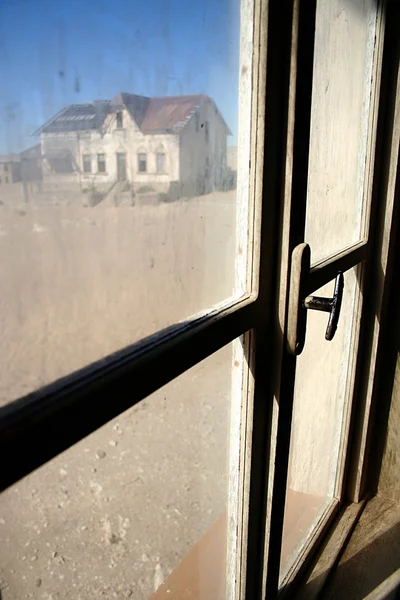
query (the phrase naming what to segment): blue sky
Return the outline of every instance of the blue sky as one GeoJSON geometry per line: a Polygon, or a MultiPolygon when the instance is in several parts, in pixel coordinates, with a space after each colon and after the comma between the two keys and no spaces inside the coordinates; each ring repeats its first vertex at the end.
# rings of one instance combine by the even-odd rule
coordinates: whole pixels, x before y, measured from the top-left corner
{"type": "Polygon", "coordinates": [[[233,133],[228,143],[235,143],[237,132],[237,97],[239,41],[239,0],[0,0],[0,153],[17,152],[37,142],[37,138],[31,136],[33,131],[67,104],[87,102],[97,99],[110,99],[120,91],[148,95],[170,95],[196,93],[206,93],[214,98],[233,133]]]}

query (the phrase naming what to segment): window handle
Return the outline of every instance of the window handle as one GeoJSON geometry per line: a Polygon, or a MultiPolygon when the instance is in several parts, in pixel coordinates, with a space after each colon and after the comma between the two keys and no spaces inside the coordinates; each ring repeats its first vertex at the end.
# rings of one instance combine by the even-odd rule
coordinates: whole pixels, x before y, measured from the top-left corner
{"type": "Polygon", "coordinates": [[[304,302],[304,307],[307,309],[323,311],[330,313],[329,319],[325,335],[325,338],[328,342],[332,340],[336,332],[341,309],[344,285],[344,277],[342,272],[338,272],[335,282],[334,294],[332,298],[328,298],[315,296],[307,296],[304,302]]]}
{"type": "Polygon", "coordinates": [[[308,244],[302,243],[294,249],[292,255],[288,318],[287,341],[288,350],[291,354],[298,355],[302,352],[305,344],[307,317],[307,310],[317,310],[331,313],[330,314],[325,335],[326,340],[331,341],[336,333],[339,319],[342,301],[344,285],[344,280],[343,273],[339,272],[335,282],[334,294],[332,298],[324,298],[316,296],[306,296],[308,277],[310,270],[311,251],[308,244]]]}

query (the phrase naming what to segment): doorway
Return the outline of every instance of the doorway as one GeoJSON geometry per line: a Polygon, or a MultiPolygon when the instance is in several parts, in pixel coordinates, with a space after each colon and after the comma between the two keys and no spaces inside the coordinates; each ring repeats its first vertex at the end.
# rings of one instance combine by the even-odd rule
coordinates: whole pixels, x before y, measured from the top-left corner
{"type": "Polygon", "coordinates": [[[117,152],[117,180],[120,181],[124,181],[127,179],[126,160],[126,153],[117,152]]]}

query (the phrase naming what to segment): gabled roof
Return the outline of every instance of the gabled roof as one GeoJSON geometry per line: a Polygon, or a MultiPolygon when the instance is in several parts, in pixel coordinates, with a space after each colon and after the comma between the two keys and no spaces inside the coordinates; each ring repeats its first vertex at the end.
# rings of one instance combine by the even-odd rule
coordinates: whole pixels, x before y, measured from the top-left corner
{"type": "Polygon", "coordinates": [[[150,98],[126,93],[120,93],[110,101],[99,101],[89,104],[70,105],[65,108],[36,131],[35,134],[59,132],[68,132],[100,129],[107,115],[121,108],[126,108],[142,132],[146,134],[155,133],[177,133],[183,128],[203,102],[211,102],[227,129],[227,134],[231,133],[212,99],[205,94],[175,96],[157,97],[150,98]]]}
{"type": "Polygon", "coordinates": [[[209,98],[205,95],[199,94],[197,95],[191,95],[164,97],[157,97],[151,98],[143,121],[141,125],[141,130],[145,133],[168,131],[172,131],[182,128],[203,102],[209,98]]]}
{"type": "Polygon", "coordinates": [[[101,127],[106,117],[111,110],[111,105],[110,101],[98,101],[88,104],[76,104],[67,106],[41,127],[33,134],[37,135],[41,133],[69,132],[91,130],[95,130],[101,127]]]}
{"type": "Polygon", "coordinates": [[[119,108],[125,107],[131,115],[134,120],[140,129],[150,101],[150,98],[142,96],[132,94],[124,93],[119,93],[116,97],[112,99],[111,104],[114,108],[119,108]]]}

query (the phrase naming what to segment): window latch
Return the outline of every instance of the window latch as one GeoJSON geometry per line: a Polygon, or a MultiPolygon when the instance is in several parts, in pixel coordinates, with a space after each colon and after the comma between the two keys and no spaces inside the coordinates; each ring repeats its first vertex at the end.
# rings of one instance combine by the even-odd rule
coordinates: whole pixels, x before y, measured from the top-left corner
{"type": "Polygon", "coordinates": [[[326,340],[331,341],[336,333],[339,319],[342,301],[344,285],[344,278],[343,273],[339,272],[336,277],[333,298],[328,298],[315,296],[311,296],[306,294],[311,255],[309,244],[303,243],[295,248],[292,255],[288,320],[287,341],[288,349],[291,354],[298,355],[302,352],[305,343],[307,316],[307,310],[315,310],[329,312],[329,318],[325,336],[326,340]]]}

